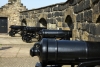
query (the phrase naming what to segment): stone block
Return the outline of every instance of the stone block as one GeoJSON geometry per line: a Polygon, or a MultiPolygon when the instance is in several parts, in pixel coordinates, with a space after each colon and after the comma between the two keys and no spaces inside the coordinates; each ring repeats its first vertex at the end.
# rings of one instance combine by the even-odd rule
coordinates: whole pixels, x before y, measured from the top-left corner
{"type": "Polygon", "coordinates": [[[62,5],[62,10],[65,10],[66,9],[66,5],[62,5]]]}
{"type": "Polygon", "coordinates": [[[54,6],[56,7],[53,7],[53,11],[58,11],[58,6],[54,6]]]}
{"type": "Polygon", "coordinates": [[[64,12],[59,12],[59,16],[64,16],[64,12]]]}
{"type": "Polygon", "coordinates": [[[65,22],[65,18],[63,16],[62,18],[62,22],[65,22]]]}
{"type": "Polygon", "coordinates": [[[82,23],[78,23],[77,27],[78,25],[78,29],[82,29],[82,23]]]}
{"type": "Polygon", "coordinates": [[[49,24],[50,21],[51,20],[47,18],[46,20],[49,24]]]}
{"type": "Polygon", "coordinates": [[[78,5],[75,5],[73,9],[74,9],[74,13],[78,13],[77,8],[78,10],[78,5]]]}
{"type": "Polygon", "coordinates": [[[91,0],[94,5],[96,3],[100,0],[91,0]]]}
{"type": "Polygon", "coordinates": [[[53,18],[53,24],[57,24],[57,22],[55,18],[53,18]]]}
{"type": "Polygon", "coordinates": [[[82,36],[84,37],[82,37],[83,39],[81,40],[88,41],[88,39],[89,33],[85,31],[84,31],[82,36]]]}
{"type": "Polygon", "coordinates": [[[77,2],[78,3],[82,1],[83,0],[76,0],[77,2]]]}
{"type": "Polygon", "coordinates": [[[99,4],[95,4],[97,5],[94,5],[93,10],[94,14],[98,14],[99,12],[99,4]]]}
{"type": "Polygon", "coordinates": [[[62,22],[58,22],[57,25],[58,27],[62,27],[62,22]]]}
{"type": "Polygon", "coordinates": [[[100,42],[100,37],[96,36],[95,38],[94,36],[94,41],[99,42],[100,42]]]}
{"type": "Polygon", "coordinates": [[[92,22],[92,10],[89,10],[87,16],[87,20],[88,22],[92,22]]]}
{"type": "Polygon", "coordinates": [[[88,12],[86,10],[84,13],[84,22],[87,21],[88,16],[88,12]]]}
{"type": "Polygon", "coordinates": [[[54,16],[56,17],[60,16],[59,13],[60,12],[55,12],[54,16]]]}
{"type": "Polygon", "coordinates": [[[61,23],[62,19],[61,17],[57,17],[56,19],[59,23],[60,21],[61,23]]]}
{"type": "Polygon", "coordinates": [[[81,1],[78,6],[77,11],[80,12],[84,10],[84,1],[81,1]]]}
{"type": "Polygon", "coordinates": [[[62,27],[68,27],[67,23],[62,23],[62,27]]]}
{"type": "Polygon", "coordinates": [[[75,6],[77,4],[77,0],[70,0],[70,4],[73,6],[75,6]]]}
{"type": "Polygon", "coordinates": [[[96,27],[95,31],[95,35],[100,35],[100,24],[99,23],[95,25],[96,27]]]}
{"type": "Polygon", "coordinates": [[[52,9],[48,7],[44,9],[44,12],[50,12],[51,10],[52,9]]]}
{"type": "Polygon", "coordinates": [[[58,5],[58,11],[62,11],[62,5],[58,5]]]}
{"type": "Polygon", "coordinates": [[[52,16],[52,14],[50,12],[48,15],[48,18],[51,18],[52,16]]]}
{"type": "Polygon", "coordinates": [[[72,38],[73,40],[77,40],[79,38],[79,34],[78,30],[74,29],[73,31],[72,29],[72,38]]]}
{"type": "Polygon", "coordinates": [[[82,23],[84,21],[84,17],[82,12],[80,15],[81,19],[80,20],[82,23]]]}
{"type": "Polygon", "coordinates": [[[84,4],[84,10],[92,8],[91,7],[91,5],[90,1],[92,0],[85,0],[85,4],[84,2],[85,6],[84,4]]]}
{"type": "Polygon", "coordinates": [[[94,35],[90,34],[89,33],[88,40],[89,41],[94,41],[94,35]]]}
{"type": "Polygon", "coordinates": [[[56,30],[56,24],[49,24],[51,23],[47,24],[48,29],[52,29],[56,30]]]}
{"type": "Polygon", "coordinates": [[[81,19],[81,15],[79,13],[76,17],[76,21],[79,22],[80,22],[81,19]]]}
{"type": "Polygon", "coordinates": [[[68,27],[62,27],[62,30],[70,30],[70,28],[68,27]]]}
{"type": "Polygon", "coordinates": [[[89,33],[95,35],[95,32],[96,28],[94,23],[91,23],[89,26],[89,33]]]}
{"type": "Polygon", "coordinates": [[[53,23],[53,19],[51,19],[53,18],[49,19],[49,21],[52,25],[53,23]]]}
{"type": "Polygon", "coordinates": [[[89,23],[82,23],[82,30],[85,31],[89,32],[89,23]]]}

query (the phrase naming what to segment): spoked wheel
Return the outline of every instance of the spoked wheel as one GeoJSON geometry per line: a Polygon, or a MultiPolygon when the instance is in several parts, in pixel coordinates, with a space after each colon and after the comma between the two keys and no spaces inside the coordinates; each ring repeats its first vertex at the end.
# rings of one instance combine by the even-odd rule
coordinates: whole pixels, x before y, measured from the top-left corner
{"type": "Polygon", "coordinates": [[[9,32],[9,36],[14,37],[16,35],[12,32],[9,32]]]}
{"type": "Polygon", "coordinates": [[[22,36],[22,40],[25,41],[26,41],[26,37],[24,36],[22,36]]]}
{"type": "Polygon", "coordinates": [[[26,40],[27,43],[31,43],[32,42],[32,38],[27,37],[26,40]]]}
{"type": "Polygon", "coordinates": [[[42,40],[42,36],[40,35],[38,35],[37,38],[38,41],[41,41],[42,40]]]}

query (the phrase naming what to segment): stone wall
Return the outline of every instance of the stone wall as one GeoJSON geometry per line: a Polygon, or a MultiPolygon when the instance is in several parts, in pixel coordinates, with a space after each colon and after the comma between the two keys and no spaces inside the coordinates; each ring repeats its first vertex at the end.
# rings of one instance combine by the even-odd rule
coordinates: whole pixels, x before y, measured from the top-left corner
{"type": "Polygon", "coordinates": [[[100,30],[99,32],[100,26],[100,0],[74,0],[74,1],[71,6],[73,7],[74,12],[76,16],[76,27],[74,31],[78,31],[77,32],[73,34],[77,34],[79,35],[74,35],[75,37],[74,38],[76,39],[90,41],[100,41],[100,30]]]}
{"type": "Polygon", "coordinates": [[[73,35],[72,39],[75,40],[93,41],[100,41],[100,30],[99,32],[100,24],[100,0],[68,0],[65,2],[54,4],[47,6],[35,9],[27,10],[25,6],[23,6],[22,2],[21,4],[21,0],[9,0],[9,3],[8,3],[0,8],[0,17],[8,17],[8,32],[9,30],[9,26],[12,25],[25,25],[27,24],[27,26],[32,26],[47,27],[47,29],[55,29],[62,30],[60,29],[65,30],[71,30],[73,31],[73,35]],[[25,23],[26,21],[26,24],[25,23]]]}
{"type": "Polygon", "coordinates": [[[0,17],[8,17],[8,32],[9,30],[9,26],[12,25],[21,25],[20,18],[20,11],[24,11],[27,10],[25,6],[22,6],[24,5],[20,3],[22,2],[16,2],[18,1],[14,2],[10,2],[0,8],[0,17]]]}
{"type": "Polygon", "coordinates": [[[51,5],[48,6],[35,9],[24,11],[21,12],[21,17],[20,15],[21,20],[24,19],[26,20],[28,26],[44,26],[48,28],[49,29],[57,29],[68,30],[72,30],[73,32],[73,38],[71,39],[76,40],[92,41],[100,41],[100,29],[99,31],[100,27],[100,0],[67,0],[67,1],[63,3],[59,3],[51,5]]]}

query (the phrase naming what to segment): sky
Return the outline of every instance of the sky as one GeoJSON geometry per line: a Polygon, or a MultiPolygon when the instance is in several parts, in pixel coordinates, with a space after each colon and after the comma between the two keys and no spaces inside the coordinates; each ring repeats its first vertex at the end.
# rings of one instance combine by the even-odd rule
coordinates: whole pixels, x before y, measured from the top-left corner
{"type": "MultiPolygon", "coordinates": [[[[68,0],[21,0],[21,4],[22,2],[25,7],[26,5],[26,8],[31,9],[38,8],[46,6],[53,4],[62,2],[66,2],[68,0]]],[[[0,3],[0,7],[6,4],[7,2],[8,4],[8,0],[1,0],[0,3]]]]}

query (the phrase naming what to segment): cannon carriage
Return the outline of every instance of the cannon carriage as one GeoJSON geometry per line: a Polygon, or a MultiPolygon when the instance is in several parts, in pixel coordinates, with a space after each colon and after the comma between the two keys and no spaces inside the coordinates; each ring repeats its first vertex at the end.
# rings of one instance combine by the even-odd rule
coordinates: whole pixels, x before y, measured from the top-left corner
{"type": "Polygon", "coordinates": [[[20,32],[21,37],[23,35],[23,31],[22,33],[23,29],[27,26],[20,26],[16,25],[12,25],[8,28],[12,28],[11,29],[9,32],[9,36],[14,37],[15,35],[16,34],[20,32]]]}
{"type": "Polygon", "coordinates": [[[24,35],[22,36],[22,40],[28,43],[32,42],[32,38],[36,38],[38,35],[37,34],[40,30],[45,29],[47,28],[41,27],[25,27],[23,31],[24,35]]]}

